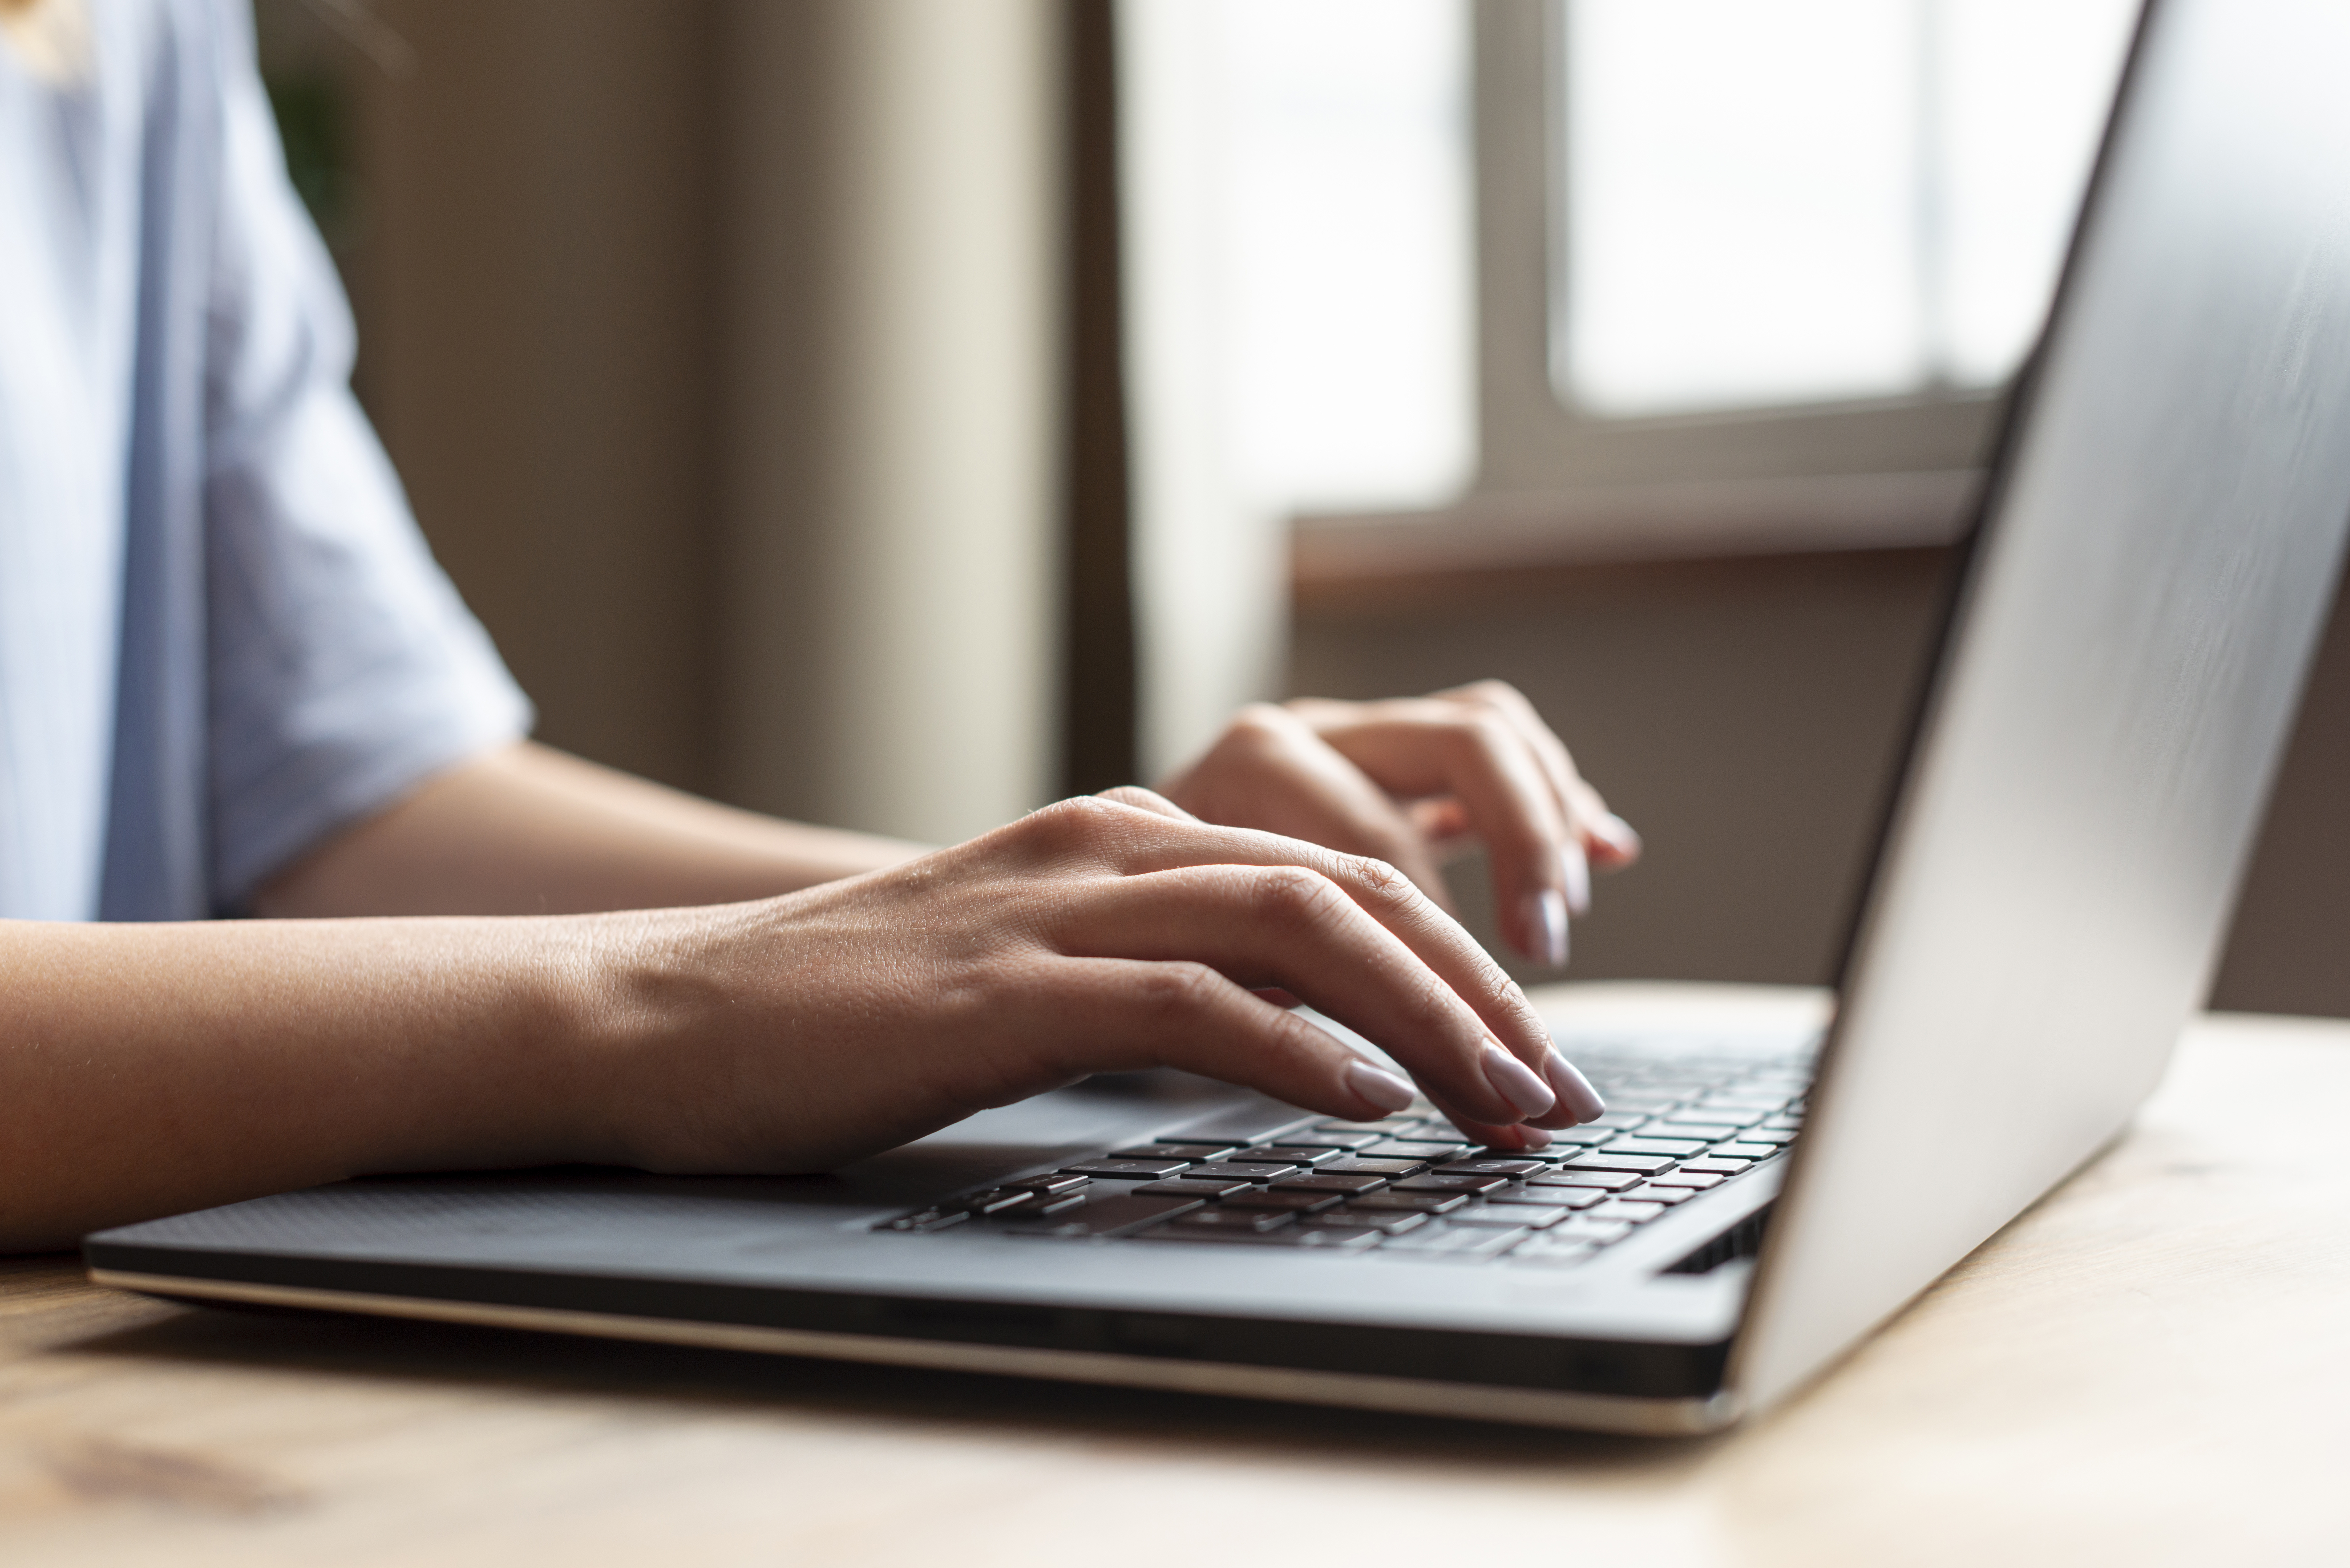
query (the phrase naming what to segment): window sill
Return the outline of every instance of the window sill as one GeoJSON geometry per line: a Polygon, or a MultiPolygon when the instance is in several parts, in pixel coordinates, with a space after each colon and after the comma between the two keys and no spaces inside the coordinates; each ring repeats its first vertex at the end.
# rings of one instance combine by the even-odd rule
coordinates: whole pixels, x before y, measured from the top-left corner
{"type": "Polygon", "coordinates": [[[1472,583],[1564,568],[1941,546],[1957,541],[1972,520],[1983,472],[1971,469],[1632,485],[1565,493],[1493,492],[1474,493],[1451,507],[1423,512],[1306,515],[1294,520],[1291,545],[1292,587],[1299,603],[1416,597],[1415,588],[1454,590],[1472,583]]]}

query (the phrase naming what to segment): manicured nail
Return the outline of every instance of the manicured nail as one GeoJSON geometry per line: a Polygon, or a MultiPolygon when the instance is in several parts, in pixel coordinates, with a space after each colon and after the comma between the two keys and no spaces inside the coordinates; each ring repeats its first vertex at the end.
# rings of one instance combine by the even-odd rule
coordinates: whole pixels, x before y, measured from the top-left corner
{"type": "MultiPolygon", "coordinates": [[[[1568,912],[1577,917],[1586,914],[1590,909],[1591,883],[1587,855],[1579,843],[1570,840],[1561,850],[1565,900],[1568,912]]],[[[1565,962],[1563,953],[1561,959],[1553,961],[1565,962]]]]}
{"type": "Polygon", "coordinates": [[[1572,1114],[1578,1124],[1591,1121],[1606,1111],[1606,1103],[1585,1075],[1555,1048],[1546,1054],[1544,1064],[1544,1074],[1560,1106],[1572,1114]]]}
{"type": "Polygon", "coordinates": [[[1483,1051],[1483,1067],[1492,1088],[1523,1116],[1539,1115],[1556,1103],[1556,1095],[1532,1071],[1497,1043],[1489,1040],[1483,1051]]]}
{"type": "Polygon", "coordinates": [[[1524,915],[1530,940],[1530,956],[1555,968],[1566,963],[1569,949],[1567,906],[1565,897],[1556,888],[1538,888],[1524,896],[1524,915]]]}
{"type": "Polygon", "coordinates": [[[1415,1099],[1415,1089],[1406,1080],[1364,1061],[1355,1060],[1347,1064],[1345,1075],[1348,1087],[1361,1098],[1385,1112],[1393,1113],[1407,1109],[1415,1099]]]}
{"type": "Polygon", "coordinates": [[[1592,826],[1594,836],[1605,841],[1620,857],[1627,859],[1635,857],[1640,853],[1643,845],[1640,836],[1620,817],[1611,813],[1604,815],[1592,826]]]}

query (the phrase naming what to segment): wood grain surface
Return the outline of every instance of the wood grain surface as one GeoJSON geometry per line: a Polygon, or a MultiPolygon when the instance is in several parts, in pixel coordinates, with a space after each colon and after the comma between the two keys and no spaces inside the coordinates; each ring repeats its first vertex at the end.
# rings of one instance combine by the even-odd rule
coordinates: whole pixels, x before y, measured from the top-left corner
{"type": "Polygon", "coordinates": [[[2135,1134],[1989,1244],[1812,1391],[1750,1428],[1707,1441],[1633,1440],[416,1324],[190,1310],[89,1287],[66,1257],[0,1261],[0,1562],[8,1564],[933,1564],[1184,1568],[1201,1560],[1678,1565],[2340,1564],[2350,1562],[2350,1170],[2342,1163],[2350,1104],[2350,1025],[2224,1016],[2199,1023],[2135,1134]]]}

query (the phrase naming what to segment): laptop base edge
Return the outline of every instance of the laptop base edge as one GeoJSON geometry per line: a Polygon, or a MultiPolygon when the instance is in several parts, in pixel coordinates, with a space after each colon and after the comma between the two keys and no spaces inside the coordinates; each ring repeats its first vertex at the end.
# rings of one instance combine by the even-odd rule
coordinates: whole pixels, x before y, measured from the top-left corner
{"type": "Polygon", "coordinates": [[[1097,1352],[974,1344],[691,1321],[545,1307],[480,1303],[167,1275],[92,1267],[88,1273],[93,1283],[179,1301],[307,1309],[893,1366],[1275,1400],[1387,1412],[1656,1437],[1696,1437],[1728,1428],[1742,1415],[1742,1401],[1727,1390],[1705,1398],[1646,1398],[1160,1358],[1097,1352]]]}

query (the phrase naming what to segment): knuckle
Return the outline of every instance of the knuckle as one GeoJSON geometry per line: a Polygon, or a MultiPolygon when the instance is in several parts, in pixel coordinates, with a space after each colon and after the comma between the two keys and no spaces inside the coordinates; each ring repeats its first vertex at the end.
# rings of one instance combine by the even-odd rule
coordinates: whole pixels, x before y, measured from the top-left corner
{"type": "Polygon", "coordinates": [[[1125,809],[1112,802],[1091,796],[1077,796],[1054,803],[1029,815],[1022,823],[1030,836],[1049,848],[1066,850],[1094,844],[1106,837],[1125,809]]]}
{"type": "Polygon", "coordinates": [[[1523,693],[1512,683],[1499,679],[1488,678],[1473,682],[1462,689],[1462,694],[1471,701],[1499,709],[1516,709],[1531,707],[1523,693]]]}
{"type": "Polygon", "coordinates": [[[1336,914],[1336,904],[1345,901],[1346,896],[1330,879],[1305,867],[1285,866],[1267,868],[1255,878],[1257,901],[1262,913],[1280,923],[1317,923],[1336,914]]]}
{"type": "Polygon", "coordinates": [[[1415,902],[1420,896],[1411,879],[1389,861],[1367,856],[1347,857],[1344,863],[1346,872],[1365,897],[1390,906],[1415,902]]]}
{"type": "Polygon", "coordinates": [[[1138,1000],[1147,1014],[1165,1022],[1189,1022],[1208,1011],[1223,980],[1211,966],[1192,961],[1175,961],[1150,965],[1139,983],[1138,1000]]]}

